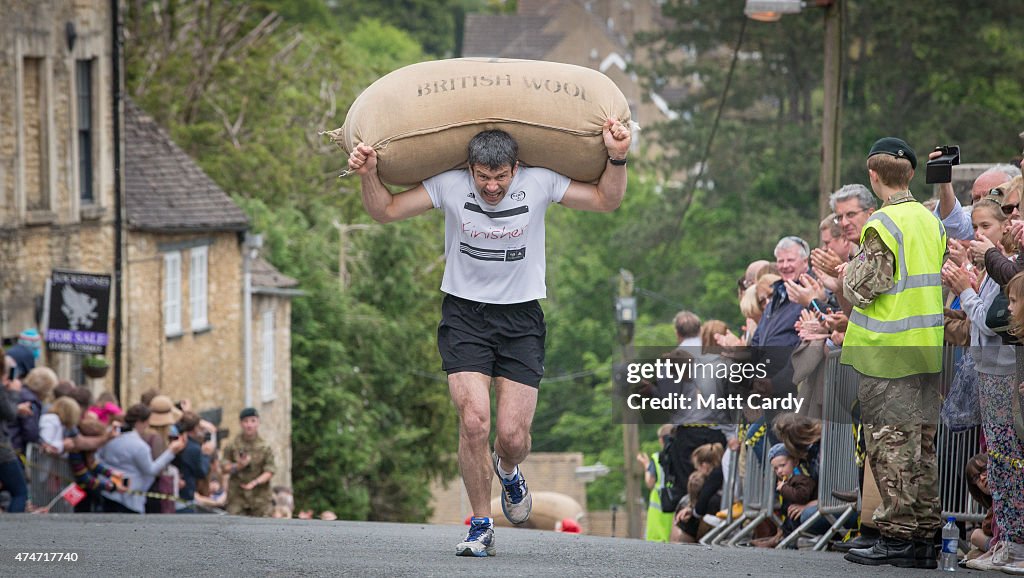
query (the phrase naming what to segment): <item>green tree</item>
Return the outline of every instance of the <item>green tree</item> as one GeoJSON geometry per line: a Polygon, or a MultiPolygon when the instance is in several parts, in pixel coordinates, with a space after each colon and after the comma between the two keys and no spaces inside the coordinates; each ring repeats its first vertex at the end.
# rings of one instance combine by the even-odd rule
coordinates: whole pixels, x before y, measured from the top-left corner
{"type": "Polygon", "coordinates": [[[406,223],[356,233],[348,237],[352,283],[342,291],[338,271],[339,239],[336,225],[369,221],[350,180],[337,180],[345,158],[317,132],[341,125],[348,106],[365,86],[389,71],[424,58],[416,42],[394,28],[367,19],[349,33],[302,21],[324,12],[322,5],[309,1],[278,14],[263,3],[170,3],[130,7],[127,13],[126,85],[135,102],[156,118],[213,179],[245,208],[255,230],[266,235],[265,254],[282,272],[298,279],[305,295],[293,300],[293,466],[297,507],[334,510],[345,518],[413,521],[428,518],[429,489],[424,480],[452,477],[455,422],[433,347],[441,267],[431,266],[440,250],[439,223],[431,227],[406,223]]]}

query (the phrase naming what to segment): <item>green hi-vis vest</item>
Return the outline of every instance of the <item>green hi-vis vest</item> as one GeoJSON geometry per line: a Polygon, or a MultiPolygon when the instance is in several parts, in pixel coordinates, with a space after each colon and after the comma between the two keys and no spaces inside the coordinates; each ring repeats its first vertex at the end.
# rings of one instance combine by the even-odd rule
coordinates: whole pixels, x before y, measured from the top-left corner
{"type": "Polygon", "coordinates": [[[946,234],[941,222],[920,203],[911,201],[886,206],[875,212],[866,222],[861,238],[862,245],[868,228],[875,230],[884,244],[896,256],[895,287],[876,297],[866,308],[855,307],[851,314],[842,349],[841,363],[853,366],[860,374],[885,379],[894,379],[922,373],[939,373],[942,364],[941,349],[943,338],[943,304],[940,272],[946,248],[946,234]]]}
{"type": "Polygon", "coordinates": [[[659,461],[660,452],[656,452],[651,455],[654,466],[655,464],[657,481],[655,485],[651,490],[649,498],[649,508],[659,511],[661,510],[660,492],[665,486],[665,475],[662,467],[659,461]]]}

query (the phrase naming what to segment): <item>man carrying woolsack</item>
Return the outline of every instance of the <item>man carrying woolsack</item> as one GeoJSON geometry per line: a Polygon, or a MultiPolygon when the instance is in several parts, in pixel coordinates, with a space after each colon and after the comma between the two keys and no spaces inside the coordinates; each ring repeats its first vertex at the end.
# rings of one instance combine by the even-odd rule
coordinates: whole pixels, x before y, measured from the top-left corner
{"type": "Polygon", "coordinates": [[[456,547],[456,555],[481,557],[495,554],[490,497],[492,471],[500,477],[502,510],[511,523],[522,524],[528,520],[533,500],[519,466],[530,451],[530,431],[543,372],[545,323],[538,300],[546,297],[544,216],[549,204],[559,203],[570,208],[594,211],[612,211],[620,205],[626,186],[626,156],[632,139],[628,128],[617,120],[608,119],[603,126],[603,138],[609,158],[597,185],[574,181],[550,170],[519,165],[517,142],[503,130],[488,130],[475,135],[468,144],[468,168],[441,173],[404,192],[392,196],[378,175],[376,151],[365,143],[357,145],[347,161],[350,169],[361,176],[362,200],[369,214],[380,223],[410,218],[434,208],[444,210],[446,266],[441,288],[445,294],[438,333],[438,344],[452,399],[460,417],[459,465],[473,512],[469,533],[456,547]],[[488,446],[491,419],[489,398],[492,379],[497,393],[497,429],[493,453],[488,446]]]}

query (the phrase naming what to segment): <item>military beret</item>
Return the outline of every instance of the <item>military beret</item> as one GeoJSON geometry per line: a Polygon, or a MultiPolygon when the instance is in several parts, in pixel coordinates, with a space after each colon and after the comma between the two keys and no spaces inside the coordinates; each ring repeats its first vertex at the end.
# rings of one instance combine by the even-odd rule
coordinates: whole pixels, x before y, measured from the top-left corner
{"type": "Polygon", "coordinates": [[[915,152],[906,142],[898,138],[892,137],[884,137],[875,142],[868,153],[868,158],[877,154],[887,154],[899,158],[904,158],[909,160],[913,169],[916,169],[917,159],[915,152]]]}
{"type": "Polygon", "coordinates": [[[240,412],[239,419],[242,420],[249,417],[260,417],[256,409],[251,407],[247,407],[240,412]]]}

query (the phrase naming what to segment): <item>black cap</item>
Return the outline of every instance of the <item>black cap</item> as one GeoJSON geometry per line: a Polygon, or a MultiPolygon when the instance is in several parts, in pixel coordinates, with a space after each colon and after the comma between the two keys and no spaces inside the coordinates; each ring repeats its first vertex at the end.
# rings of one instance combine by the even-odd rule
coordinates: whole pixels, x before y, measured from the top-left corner
{"type": "Polygon", "coordinates": [[[899,158],[904,158],[909,160],[913,169],[916,169],[917,159],[915,152],[906,142],[898,138],[892,137],[884,137],[875,142],[868,153],[868,158],[877,154],[887,154],[899,158]]]}
{"type": "Polygon", "coordinates": [[[239,415],[239,419],[242,420],[249,417],[260,417],[256,409],[251,407],[247,407],[241,411],[239,415]]]}

